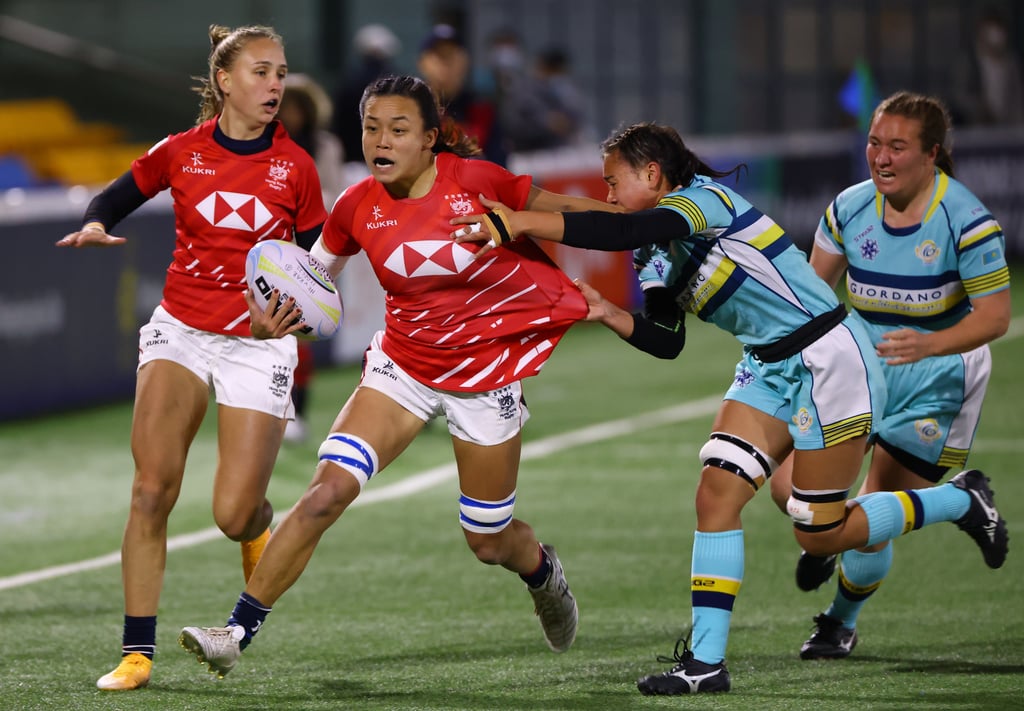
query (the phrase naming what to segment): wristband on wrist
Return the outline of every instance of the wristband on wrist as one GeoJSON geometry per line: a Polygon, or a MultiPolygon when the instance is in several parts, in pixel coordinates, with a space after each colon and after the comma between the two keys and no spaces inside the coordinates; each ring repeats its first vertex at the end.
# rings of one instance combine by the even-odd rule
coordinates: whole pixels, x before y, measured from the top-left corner
{"type": "Polygon", "coordinates": [[[506,243],[514,241],[515,237],[512,234],[510,224],[507,217],[499,207],[484,214],[485,224],[490,234],[492,242],[496,248],[506,243]]]}
{"type": "Polygon", "coordinates": [[[82,231],[91,230],[96,230],[105,233],[105,226],[101,223],[97,221],[92,221],[87,223],[81,227],[82,231]]]}

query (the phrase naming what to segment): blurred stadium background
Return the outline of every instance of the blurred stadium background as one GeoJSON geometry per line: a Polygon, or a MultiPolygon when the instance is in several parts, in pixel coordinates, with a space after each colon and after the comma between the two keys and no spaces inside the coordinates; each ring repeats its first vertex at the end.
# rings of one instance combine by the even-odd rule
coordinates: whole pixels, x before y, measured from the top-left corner
{"type": "MultiPolygon", "coordinates": [[[[958,176],[979,195],[1005,227],[1009,253],[1018,260],[1024,250],[1024,125],[972,124],[970,83],[962,78],[972,63],[974,31],[982,15],[996,9],[1007,21],[1013,48],[1024,47],[1024,4],[1008,0],[983,3],[966,0],[469,0],[371,2],[367,0],[242,0],[157,2],[153,0],[0,0],[0,61],[6,70],[0,88],[0,224],[8,261],[33,267],[8,271],[0,286],[0,353],[8,371],[20,374],[0,403],[0,421],[131,397],[134,378],[136,330],[158,300],[172,241],[169,201],[156,199],[117,228],[130,242],[125,249],[99,252],[54,250],[53,241],[77,226],[86,201],[152,143],[195,122],[194,77],[206,74],[207,25],[273,24],[285,37],[290,69],[311,75],[330,91],[352,70],[357,59],[352,40],[358,29],[372,22],[387,25],[402,43],[394,65],[414,74],[420,42],[436,21],[459,26],[472,55],[476,80],[485,75],[488,41],[498,30],[513,29],[531,55],[556,45],[567,51],[571,75],[586,99],[591,141],[552,151],[511,154],[508,165],[550,189],[604,196],[597,142],[616,126],[642,119],[670,123],[714,166],[749,165],[741,190],[783,225],[799,245],[807,247],[820,213],[839,189],[863,177],[863,121],[876,99],[902,87],[944,97],[958,118],[954,152],[958,176]]],[[[372,276],[356,265],[341,282],[350,304],[348,328],[332,343],[318,345],[318,363],[351,363],[380,321],[379,292],[372,276]]],[[[587,277],[623,303],[635,299],[626,256],[563,250],[555,256],[570,275],[587,277]]],[[[353,181],[364,173],[360,163],[346,165],[353,181]]]]}

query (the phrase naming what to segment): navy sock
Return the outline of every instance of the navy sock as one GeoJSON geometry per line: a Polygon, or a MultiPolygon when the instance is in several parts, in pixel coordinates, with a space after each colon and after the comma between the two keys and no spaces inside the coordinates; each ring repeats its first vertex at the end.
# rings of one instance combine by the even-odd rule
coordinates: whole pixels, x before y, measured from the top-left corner
{"type": "Polygon", "coordinates": [[[152,660],[155,652],[156,628],[157,616],[151,616],[137,617],[124,615],[122,656],[126,656],[132,653],[140,653],[152,660]]]}
{"type": "Polygon", "coordinates": [[[261,627],[267,615],[271,612],[271,608],[265,606],[253,597],[244,592],[240,596],[228,621],[228,627],[233,625],[242,627],[245,632],[245,636],[240,642],[240,648],[244,649],[251,643],[252,639],[261,627]]]}
{"type": "Polygon", "coordinates": [[[520,574],[520,578],[530,587],[534,588],[538,588],[545,584],[552,569],[551,562],[542,546],[540,549],[541,560],[537,568],[532,572],[528,574],[520,574]]]}

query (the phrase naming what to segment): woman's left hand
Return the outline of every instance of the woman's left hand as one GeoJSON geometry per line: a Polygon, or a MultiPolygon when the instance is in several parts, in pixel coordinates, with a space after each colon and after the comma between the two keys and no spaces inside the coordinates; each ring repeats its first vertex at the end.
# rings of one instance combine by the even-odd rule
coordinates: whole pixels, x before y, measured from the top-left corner
{"type": "Polygon", "coordinates": [[[913,363],[931,356],[929,339],[927,334],[908,328],[904,328],[885,333],[876,347],[876,354],[880,357],[885,359],[888,365],[897,365],[913,363]]]}
{"type": "Polygon", "coordinates": [[[588,305],[588,314],[585,321],[600,321],[609,315],[609,303],[600,292],[586,282],[578,278],[573,282],[581,292],[586,300],[588,305]]]}

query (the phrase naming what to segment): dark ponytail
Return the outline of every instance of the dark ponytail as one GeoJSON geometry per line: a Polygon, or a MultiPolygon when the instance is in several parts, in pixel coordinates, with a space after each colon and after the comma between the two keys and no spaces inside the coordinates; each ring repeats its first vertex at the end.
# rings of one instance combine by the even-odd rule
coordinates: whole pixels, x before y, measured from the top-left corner
{"type": "Polygon", "coordinates": [[[644,121],[613,132],[601,145],[602,153],[606,156],[616,152],[630,167],[639,168],[650,162],[658,163],[667,180],[673,185],[688,186],[696,173],[717,179],[738,173],[746,169],[746,164],[739,164],[728,170],[722,171],[712,168],[687,147],[679,134],[674,128],[644,121]]]}

